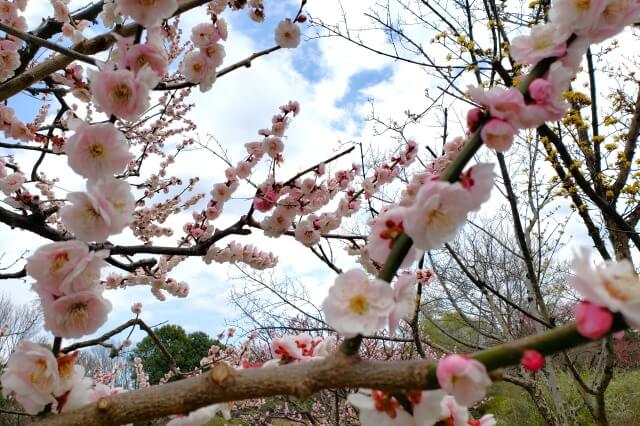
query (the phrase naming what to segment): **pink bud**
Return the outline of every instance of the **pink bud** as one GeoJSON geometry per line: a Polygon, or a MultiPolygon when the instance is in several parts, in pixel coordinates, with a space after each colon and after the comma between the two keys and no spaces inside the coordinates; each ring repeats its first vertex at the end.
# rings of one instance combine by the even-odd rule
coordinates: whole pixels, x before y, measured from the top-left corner
{"type": "Polygon", "coordinates": [[[479,108],[474,108],[469,110],[467,114],[467,125],[469,132],[474,132],[477,128],[484,114],[483,110],[479,108]]]}
{"type": "Polygon", "coordinates": [[[598,339],[608,333],[612,326],[613,322],[613,314],[607,309],[603,307],[595,305],[587,301],[582,301],[574,307],[574,311],[578,331],[581,335],[594,340],[598,339]]]}
{"type": "Polygon", "coordinates": [[[486,146],[500,152],[504,152],[510,149],[514,137],[518,130],[509,122],[498,119],[490,119],[483,127],[481,133],[481,137],[486,146]]]}
{"type": "Polygon", "coordinates": [[[540,352],[533,350],[525,350],[523,355],[521,359],[521,365],[528,370],[533,371],[538,371],[544,366],[545,360],[543,356],[540,352]]]}
{"type": "Polygon", "coordinates": [[[532,81],[529,86],[528,90],[530,95],[532,99],[538,103],[545,103],[549,101],[553,88],[552,84],[546,80],[541,78],[537,78],[532,81]]]}

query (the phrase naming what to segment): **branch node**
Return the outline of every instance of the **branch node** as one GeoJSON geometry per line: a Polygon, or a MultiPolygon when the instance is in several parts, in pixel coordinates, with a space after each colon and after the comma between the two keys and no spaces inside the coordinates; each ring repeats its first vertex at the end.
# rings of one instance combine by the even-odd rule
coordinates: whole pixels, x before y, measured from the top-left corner
{"type": "Polygon", "coordinates": [[[100,398],[97,402],[97,410],[102,412],[107,411],[110,407],[111,405],[108,399],[104,398],[100,398]]]}
{"type": "Polygon", "coordinates": [[[230,373],[229,366],[224,362],[218,362],[212,367],[210,374],[210,378],[213,383],[221,385],[225,382],[228,377],[230,373]]]}

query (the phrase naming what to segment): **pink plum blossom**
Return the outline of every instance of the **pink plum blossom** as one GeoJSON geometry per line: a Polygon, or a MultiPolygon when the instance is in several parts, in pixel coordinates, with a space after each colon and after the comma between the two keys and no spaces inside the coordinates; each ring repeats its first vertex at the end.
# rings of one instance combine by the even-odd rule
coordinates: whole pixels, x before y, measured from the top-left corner
{"type": "MultiPolygon", "coordinates": [[[[398,236],[402,234],[404,230],[403,224],[407,214],[406,208],[402,207],[391,207],[375,218],[372,224],[367,246],[370,258],[378,264],[383,265],[390,253],[394,242],[398,236]]],[[[401,263],[401,267],[406,268],[410,266],[415,260],[417,254],[416,250],[412,248],[401,263]]]]}
{"type": "Polygon", "coordinates": [[[69,126],[76,132],[65,142],[65,149],[70,167],[77,173],[91,180],[110,177],[123,171],[134,157],[130,151],[124,135],[112,123],[106,123],[90,125],[80,120],[69,120],[69,126]]]}
{"type": "Polygon", "coordinates": [[[48,405],[56,402],[52,394],[57,391],[60,384],[57,361],[50,349],[28,341],[23,340],[18,345],[14,353],[10,356],[0,380],[2,387],[2,395],[5,397],[12,393],[25,412],[34,415],[42,411],[48,405]]]}
{"type": "Polygon", "coordinates": [[[321,238],[321,234],[315,227],[311,221],[305,220],[301,220],[296,226],[295,233],[294,233],[296,240],[300,242],[304,245],[308,247],[313,246],[319,242],[321,238]]]}
{"type": "Polygon", "coordinates": [[[481,131],[481,137],[486,146],[500,152],[506,152],[511,148],[514,137],[518,130],[511,124],[509,122],[498,119],[490,119],[483,127],[481,131]]]}
{"type": "Polygon", "coordinates": [[[393,307],[393,291],[389,284],[379,279],[370,279],[363,270],[353,269],[338,275],[333,286],[329,290],[329,294],[322,304],[327,323],[339,333],[347,337],[353,337],[359,334],[368,334],[376,332],[383,327],[393,307]]]}
{"type": "Polygon", "coordinates": [[[87,192],[73,192],[68,194],[68,199],[72,204],[67,205],[61,209],[60,214],[62,221],[69,231],[76,235],[78,239],[85,241],[104,241],[111,235],[121,232],[130,221],[134,208],[135,201],[127,183],[121,180],[111,179],[94,182],[89,182],[87,192]]]}
{"type": "Polygon", "coordinates": [[[454,184],[438,181],[429,181],[419,189],[414,204],[406,209],[404,224],[405,233],[413,240],[416,249],[427,250],[437,248],[454,237],[457,231],[466,221],[467,214],[470,210],[469,194],[459,183],[454,184]]]}
{"type": "Polygon", "coordinates": [[[464,355],[453,354],[444,356],[438,363],[436,374],[439,383],[442,389],[455,397],[456,401],[464,406],[469,407],[479,401],[484,397],[486,390],[492,383],[483,364],[476,360],[464,355]]]}
{"type": "Polygon", "coordinates": [[[137,119],[143,112],[149,108],[149,91],[160,81],[158,76],[149,65],[145,65],[136,73],[130,70],[124,69],[111,70],[107,68],[99,71],[89,70],[90,87],[97,109],[105,114],[112,115],[131,121],[137,119]]]}
{"type": "Polygon", "coordinates": [[[563,56],[566,51],[567,47],[566,41],[572,33],[568,28],[553,24],[548,23],[543,25],[537,25],[532,28],[529,35],[515,37],[512,41],[510,49],[510,53],[515,61],[522,64],[529,64],[533,65],[546,58],[563,56]]]}
{"type": "Polygon", "coordinates": [[[494,164],[490,163],[478,163],[470,168],[461,175],[460,180],[463,187],[468,191],[469,197],[469,209],[474,210],[479,210],[482,204],[489,200],[494,183],[494,171],[493,173],[494,164]]]}
{"type": "Polygon", "coordinates": [[[487,90],[479,87],[469,86],[468,91],[472,99],[487,109],[492,118],[499,119],[509,122],[515,126],[518,119],[525,107],[525,102],[524,97],[520,91],[516,88],[506,88],[498,86],[494,86],[487,90]]]}
{"type": "Polygon", "coordinates": [[[273,191],[267,191],[264,195],[260,196],[256,196],[254,199],[254,208],[261,212],[267,212],[273,208],[277,199],[277,194],[273,191]]]}
{"type": "Polygon", "coordinates": [[[119,12],[124,15],[130,16],[139,24],[147,28],[150,28],[161,24],[163,20],[171,17],[178,8],[178,4],[177,0],[116,0],[119,12]]]}
{"type": "Polygon", "coordinates": [[[220,34],[216,28],[213,23],[208,22],[198,24],[191,29],[191,41],[195,47],[200,48],[204,48],[219,41],[221,38],[220,34]]]}
{"type": "Polygon", "coordinates": [[[78,338],[92,333],[105,323],[112,306],[110,302],[102,296],[102,290],[93,290],[76,292],[69,295],[60,297],[55,299],[49,298],[46,294],[40,293],[44,316],[44,328],[52,333],[56,336],[67,338],[78,338]]]}
{"type": "Polygon", "coordinates": [[[26,181],[25,176],[21,173],[11,173],[0,179],[0,190],[7,195],[10,195],[18,190],[22,188],[22,186],[26,181]]]}
{"type": "Polygon", "coordinates": [[[300,27],[295,23],[291,21],[291,19],[287,18],[280,22],[276,29],[275,36],[275,43],[279,46],[283,48],[296,48],[300,43],[301,34],[300,27]]]}
{"type": "Polygon", "coordinates": [[[86,244],[77,240],[57,242],[39,247],[27,260],[26,268],[29,275],[37,280],[39,286],[47,289],[56,295],[67,294],[81,289],[85,289],[97,283],[100,274],[100,270],[104,265],[103,259],[107,257],[108,252],[104,251],[96,252],[90,252],[86,244]]]}
{"type": "Polygon", "coordinates": [[[573,310],[576,320],[577,329],[580,334],[588,338],[595,340],[600,338],[607,334],[611,329],[614,320],[613,315],[608,309],[594,304],[587,301],[582,301],[574,306],[573,310]]]}
{"type": "Polygon", "coordinates": [[[129,47],[124,54],[121,54],[121,66],[128,68],[137,73],[147,64],[160,78],[164,75],[168,66],[168,57],[161,44],[155,45],[148,42],[144,44],[136,44],[129,47]]]}
{"type": "Polygon", "coordinates": [[[216,79],[216,72],[215,67],[208,57],[205,53],[192,51],[186,54],[180,67],[180,71],[188,82],[195,84],[199,84],[200,90],[202,92],[208,91],[212,86],[216,79]]]}
{"type": "Polygon", "coordinates": [[[636,0],[607,0],[606,5],[593,30],[589,32],[588,37],[595,43],[602,41],[615,35],[628,25],[634,24],[640,20],[640,3],[636,0]]]}
{"type": "Polygon", "coordinates": [[[591,256],[589,249],[583,248],[576,256],[570,265],[575,275],[569,278],[569,283],[574,289],[583,296],[585,300],[595,305],[606,308],[612,312],[622,314],[626,322],[633,327],[640,328],[640,280],[636,274],[633,266],[628,260],[614,261],[609,261],[595,265],[590,260],[591,256]]]}

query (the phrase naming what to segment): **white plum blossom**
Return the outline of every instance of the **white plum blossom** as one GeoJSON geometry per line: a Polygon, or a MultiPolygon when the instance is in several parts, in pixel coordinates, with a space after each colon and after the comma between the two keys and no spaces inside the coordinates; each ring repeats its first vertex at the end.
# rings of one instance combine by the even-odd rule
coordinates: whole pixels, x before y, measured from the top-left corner
{"type": "Polygon", "coordinates": [[[362,270],[353,269],[339,275],[336,279],[334,284],[329,290],[329,294],[322,304],[327,323],[339,333],[347,337],[353,337],[359,334],[371,334],[383,328],[393,307],[393,291],[390,285],[384,281],[376,278],[372,279],[362,270]]]}
{"type": "Polygon", "coordinates": [[[575,275],[569,278],[570,285],[578,291],[588,302],[608,309],[613,312],[622,314],[626,322],[633,327],[640,328],[640,281],[633,266],[628,260],[610,261],[594,265],[591,259],[590,251],[583,247],[573,260],[571,267],[575,275]]]}

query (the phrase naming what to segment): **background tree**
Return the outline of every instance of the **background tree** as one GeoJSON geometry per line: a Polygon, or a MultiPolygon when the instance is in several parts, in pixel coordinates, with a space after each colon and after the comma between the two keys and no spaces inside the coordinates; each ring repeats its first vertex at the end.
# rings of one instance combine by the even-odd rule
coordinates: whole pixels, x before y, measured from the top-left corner
{"type": "MultiPolygon", "coordinates": [[[[199,368],[201,359],[205,357],[212,345],[221,346],[220,342],[209,337],[206,333],[199,331],[188,333],[181,326],[168,324],[157,328],[155,332],[158,338],[172,356],[178,369],[185,373],[199,368]]],[[[166,357],[162,351],[150,336],[146,336],[136,345],[132,352],[131,359],[140,356],[151,384],[157,384],[171,369],[170,361],[166,357]]]]}

